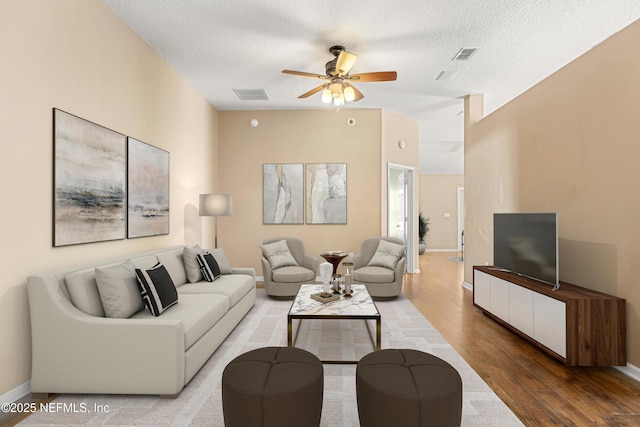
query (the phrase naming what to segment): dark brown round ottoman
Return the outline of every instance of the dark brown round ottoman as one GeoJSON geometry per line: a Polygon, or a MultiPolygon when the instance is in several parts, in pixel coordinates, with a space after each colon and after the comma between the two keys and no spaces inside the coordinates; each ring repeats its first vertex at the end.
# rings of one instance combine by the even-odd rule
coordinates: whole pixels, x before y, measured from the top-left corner
{"type": "Polygon", "coordinates": [[[321,417],[323,394],[323,365],[315,355],[299,348],[287,347],[268,347],[250,351],[235,358],[225,367],[222,377],[222,398],[225,427],[294,427],[319,426],[321,417]]]}
{"type": "Polygon", "coordinates": [[[460,375],[450,364],[435,356],[420,351],[407,349],[386,349],[368,354],[359,361],[356,370],[356,385],[358,410],[361,427],[401,426],[405,427],[448,426],[459,426],[461,422],[462,404],[462,383],[460,375]]]}

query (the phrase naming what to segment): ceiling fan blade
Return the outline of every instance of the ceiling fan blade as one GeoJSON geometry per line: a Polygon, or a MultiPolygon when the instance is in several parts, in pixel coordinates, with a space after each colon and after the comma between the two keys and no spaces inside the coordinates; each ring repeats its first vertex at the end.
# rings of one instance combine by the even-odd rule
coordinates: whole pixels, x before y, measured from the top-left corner
{"type": "Polygon", "coordinates": [[[397,71],[384,71],[382,72],[378,72],[362,73],[349,76],[349,80],[357,81],[362,82],[370,82],[389,81],[393,81],[397,79],[397,71]]]}
{"type": "Polygon", "coordinates": [[[336,76],[346,76],[349,72],[353,66],[357,58],[357,55],[344,51],[342,51],[337,59],[336,66],[335,70],[336,76]]]}
{"type": "Polygon", "coordinates": [[[298,97],[299,98],[305,98],[310,96],[323,90],[326,86],[325,84],[318,86],[303,94],[298,97]]]}
{"type": "Polygon", "coordinates": [[[283,70],[282,73],[300,76],[305,77],[315,78],[322,79],[328,79],[328,77],[326,76],[313,73],[289,70],[283,70]]]}
{"type": "Polygon", "coordinates": [[[352,88],[354,90],[355,96],[353,102],[356,102],[364,98],[364,96],[356,87],[352,85],[347,82],[345,82],[345,85],[352,88]]]}

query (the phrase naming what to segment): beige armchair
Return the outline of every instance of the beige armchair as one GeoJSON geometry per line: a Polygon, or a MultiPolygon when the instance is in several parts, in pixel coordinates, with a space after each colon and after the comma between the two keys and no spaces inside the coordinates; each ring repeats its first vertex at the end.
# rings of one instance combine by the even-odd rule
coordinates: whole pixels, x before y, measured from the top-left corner
{"type": "Polygon", "coordinates": [[[270,297],[280,299],[290,299],[296,296],[302,283],[315,283],[318,266],[318,259],[305,253],[304,245],[301,240],[291,237],[272,237],[264,240],[261,246],[262,254],[262,268],[266,292],[270,297]]]}
{"type": "Polygon", "coordinates": [[[401,293],[406,261],[406,248],[403,242],[399,239],[391,237],[373,237],[362,242],[360,254],[353,256],[353,283],[365,284],[370,295],[376,300],[393,299],[401,293]]]}

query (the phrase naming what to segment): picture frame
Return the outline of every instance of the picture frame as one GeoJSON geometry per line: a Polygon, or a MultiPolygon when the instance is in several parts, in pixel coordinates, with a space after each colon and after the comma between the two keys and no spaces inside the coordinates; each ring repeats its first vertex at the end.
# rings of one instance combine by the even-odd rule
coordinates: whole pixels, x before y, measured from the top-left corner
{"type": "Polygon", "coordinates": [[[306,190],[305,194],[306,214],[305,219],[307,224],[347,224],[347,163],[307,163],[305,166],[305,182],[306,190]]]}
{"type": "Polygon", "coordinates": [[[136,238],[169,234],[170,228],[170,157],[169,152],[156,147],[131,137],[127,137],[128,165],[128,204],[127,215],[128,219],[127,238],[136,238]]]}
{"type": "Polygon", "coordinates": [[[263,224],[304,224],[304,164],[300,163],[291,164],[285,163],[277,163],[275,164],[263,164],[263,224]]]}
{"type": "Polygon", "coordinates": [[[122,134],[54,107],[53,112],[53,243],[54,247],[105,241],[124,239],[126,227],[126,137],[122,134]]]}

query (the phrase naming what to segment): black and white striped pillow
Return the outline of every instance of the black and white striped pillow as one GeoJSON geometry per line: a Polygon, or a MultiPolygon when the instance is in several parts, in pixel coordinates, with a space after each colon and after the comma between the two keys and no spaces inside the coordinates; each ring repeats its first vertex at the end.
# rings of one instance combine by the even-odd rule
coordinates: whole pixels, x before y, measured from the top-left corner
{"type": "Polygon", "coordinates": [[[211,253],[205,252],[205,253],[196,255],[196,258],[200,267],[200,269],[205,280],[209,282],[212,282],[221,276],[221,271],[217,262],[211,253]]]}
{"type": "Polygon", "coordinates": [[[177,304],[178,300],[178,295],[172,279],[164,266],[160,262],[152,268],[147,270],[135,269],[138,284],[141,292],[141,296],[148,310],[156,317],[173,305],[177,304]]]}

